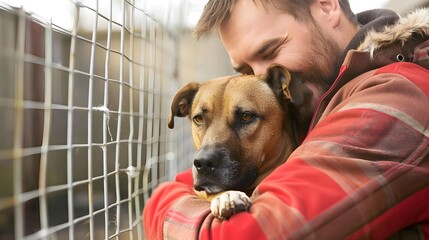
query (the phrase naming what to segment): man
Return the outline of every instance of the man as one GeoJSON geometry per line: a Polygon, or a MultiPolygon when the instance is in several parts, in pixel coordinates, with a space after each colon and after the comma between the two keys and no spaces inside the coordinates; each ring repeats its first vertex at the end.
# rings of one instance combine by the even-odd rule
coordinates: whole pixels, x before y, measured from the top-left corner
{"type": "Polygon", "coordinates": [[[429,103],[429,40],[429,10],[420,10],[401,19],[395,13],[385,10],[378,10],[361,13],[354,17],[346,0],[211,0],[207,5],[195,32],[200,36],[217,30],[236,70],[244,74],[262,74],[271,63],[283,64],[292,72],[293,80],[303,82],[314,94],[305,104],[308,108],[299,108],[299,113],[309,117],[308,130],[300,133],[302,144],[292,153],[287,162],[273,172],[257,187],[252,196],[253,204],[249,211],[234,215],[229,221],[221,221],[211,217],[208,203],[195,197],[192,187],[192,179],[190,171],[179,174],[174,182],[165,183],[157,188],[145,208],[143,217],[146,236],[150,239],[282,239],[384,239],[388,238],[419,239],[429,238],[429,103]]]}

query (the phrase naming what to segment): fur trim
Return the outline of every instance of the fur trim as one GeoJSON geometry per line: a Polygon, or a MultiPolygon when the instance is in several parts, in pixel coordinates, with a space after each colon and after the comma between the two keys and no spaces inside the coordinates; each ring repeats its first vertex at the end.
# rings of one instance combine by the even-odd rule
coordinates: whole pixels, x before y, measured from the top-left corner
{"type": "Polygon", "coordinates": [[[398,42],[402,45],[408,40],[410,40],[413,34],[420,34],[424,36],[429,36],[429,9],[422,8],[415,10],[399,20],[396,24],[386,27],[383,31],[377,32],[373,30],[369,31],[366,36],[364,40],[358,48],[358,50],[370,52],[371,56],[373,56],[374,51],[380,48],[385,47],[398,42]]]}

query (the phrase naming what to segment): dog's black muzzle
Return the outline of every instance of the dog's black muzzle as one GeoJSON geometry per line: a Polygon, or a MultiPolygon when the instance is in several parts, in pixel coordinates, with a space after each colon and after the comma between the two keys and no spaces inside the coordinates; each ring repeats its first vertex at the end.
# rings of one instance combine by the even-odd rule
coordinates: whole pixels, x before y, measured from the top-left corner
{"type": "Polygon", "coordinates": [[[224,149],[220,149],[212,148],[208,147],[199,151],[196,155],[193,162],[194,166],[198,173],[204,175],[209,176],[211,175],[220,169],[228,160],[229,162],[229,153],[224,149]]]}
{"type": "Polygon", "coordinates": [[[255,180],[257,175],[257,169],[246,167],[243,163],[244,159],[240,159],[240,153],[236,153],[225,147],[216,145],[218,146],[206,146],[200,149],[195,156],[193,169],[194,185],[195,190],[200,191],[205,191],[212,194],[228,190],[241,190],[245,188],[255,180]]]}

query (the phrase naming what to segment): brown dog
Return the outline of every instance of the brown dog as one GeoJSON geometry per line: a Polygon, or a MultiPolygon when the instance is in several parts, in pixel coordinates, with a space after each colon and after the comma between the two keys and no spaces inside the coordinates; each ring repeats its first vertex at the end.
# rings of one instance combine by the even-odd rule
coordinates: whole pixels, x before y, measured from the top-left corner
{"type": "Polygon", "coordinates": [[[286,69],[278,65],[273,65],[268,69],[266,74],[262,76],[247,75],[231,76],[210,80],[203,83],[190,83],[180,89],[172,100],[168,126],[173,129],[175,116],[182,117],[187,116],[191,119],[193,140],[197,151],[194,160],[193,168],[194,188],[200,197],[211,200],[211,209],[214,216],[222,219],[227,218],[236,212],[246,210],[251,204],[249,196],[259,182],[277,167],[286,161],[291,152],[298,146],[294,128],[300,125],[296,114],[311,95],[310,91],[301,83],[297,81],[291,81],[291,75],[286,69]]]}

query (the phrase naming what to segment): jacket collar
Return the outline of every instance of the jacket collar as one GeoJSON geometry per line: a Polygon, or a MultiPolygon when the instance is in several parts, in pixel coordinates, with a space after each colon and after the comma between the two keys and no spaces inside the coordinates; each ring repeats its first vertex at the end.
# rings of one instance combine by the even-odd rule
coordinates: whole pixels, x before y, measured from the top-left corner
{"type": "Polygon", "coordinates": [[[356,14],[361,27],[347,47],[344,56],[344,61],[337,78],[326,93],[321,98],[316,108],[311,122],[309,128],[309,132],[315,126],[329,102],[338,90],[349,81],[359,75],[365,72],[394,62],[403,61],[413,62],[421,65],[429,69],[429,9],[424,9],[416,10],[405,17],[401,19],[394,11],[377,9],[356,14]]]}
{"type": "Polygon", "coordinates": [[[382,31],[385,27],[393,24],[399,19],[399,15],[395,12],[391,10],[383,9],[377,9],[375,10],[370,10],[366,11],[356,14],[357,19],[360,25],[360,29],[352,39],[345,50],[345,55],[350,50],[359,48],[358,47],[364,39],[368,32],[374,31],[378,32],[382,31]]]}
{"type": "Polygon", "coordinates": [[[392,63],[400,61],[405,61],[415,63],[429,69],[429,58],[428,54],[429,46],[429,9],[422,8],[414,11],[404,17],[399,19],[395,24],[387,26],[380,31],[374,29],[367,32],[364,41],[356,48],[360,51],[369,52],[372,60],[376,66],[380,67],[392,63]]]}

